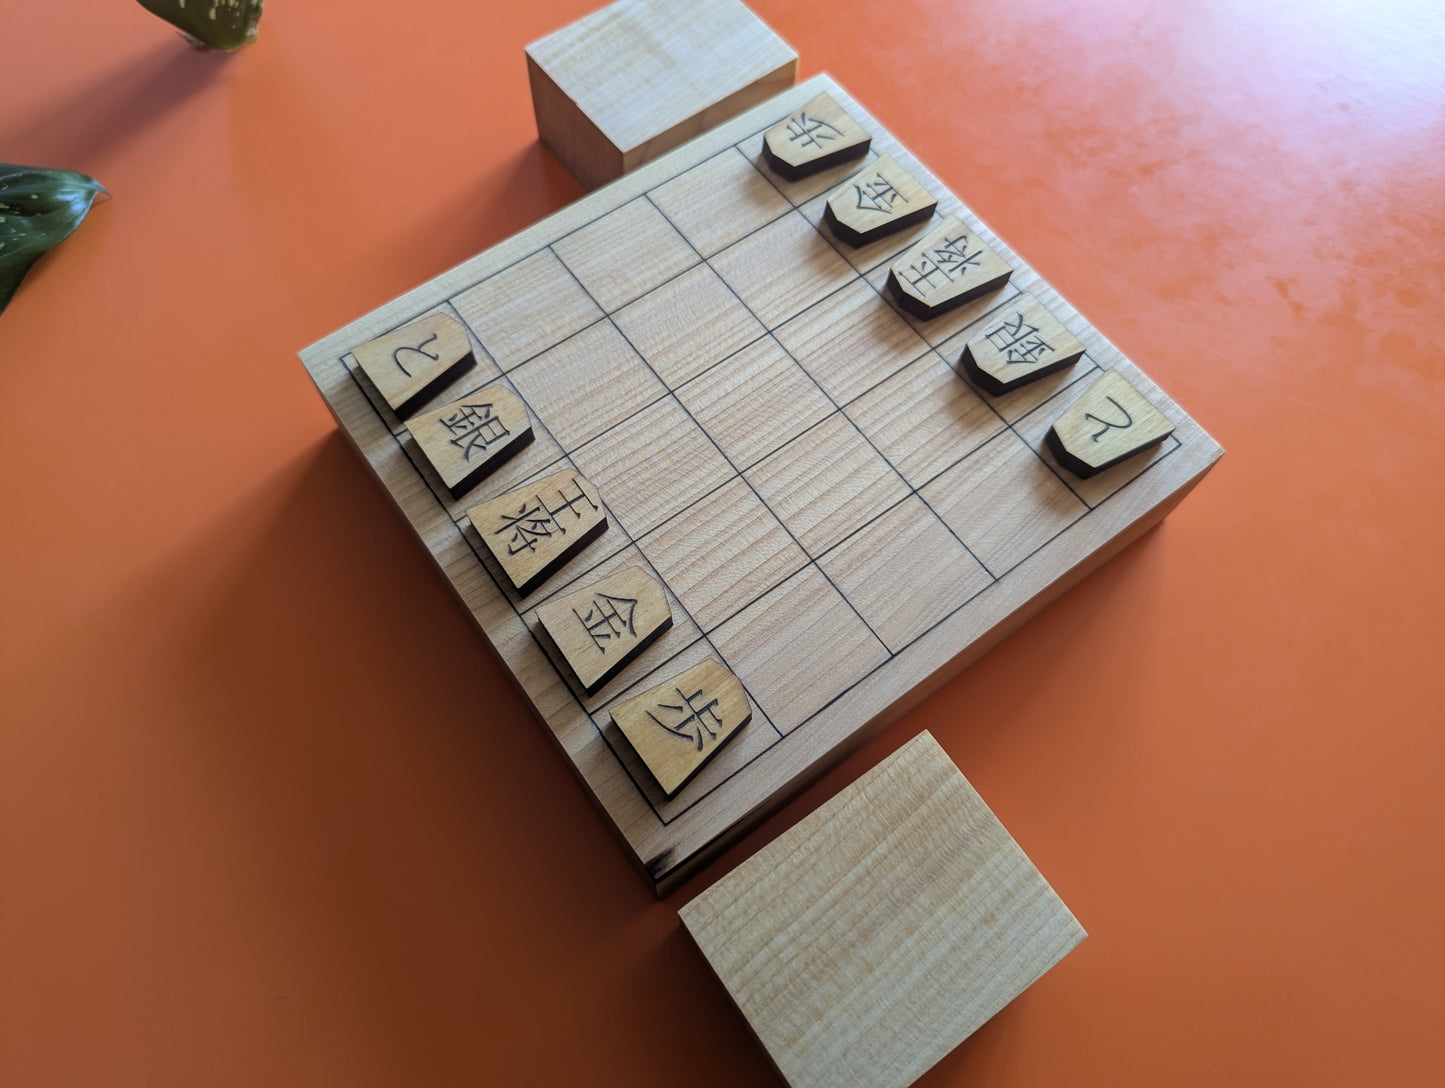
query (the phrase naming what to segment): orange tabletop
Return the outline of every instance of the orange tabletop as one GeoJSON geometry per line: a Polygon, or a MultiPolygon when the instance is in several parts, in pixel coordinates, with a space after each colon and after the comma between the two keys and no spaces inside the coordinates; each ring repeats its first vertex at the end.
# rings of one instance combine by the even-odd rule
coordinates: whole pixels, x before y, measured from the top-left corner
{"type": "Polygon", "coordinates": [[[522,47],[587,11],[591,1],[268,3],[258,43],[231,57],[198,53],[129,0],[11,4],[0,43],[0,159],[92,172],[113,194],[27,281],[0,322],[0,437],[9,466],[0,542],[0,1083],[17,1085],[733,1085],[774,1083],[763,1053],[681,929],[676,908],[923,728],[930,729],[1092,934],[1078,949],[925,1077],[925,1085],[1438,1085],[1445,1057],[1445,714],[1441,455],[1445,453],[1445,12],[1437,2],[1020,0],[1011,4],[756,0],[753,7],[800,52],[802,75],[828,70],[1230,452],[1167,521],[838,768],[667,901],[655,902],[417,545],[336,429],[294,353],[308,343],[576,198],[581,190],[535,139],[522,47]]]}

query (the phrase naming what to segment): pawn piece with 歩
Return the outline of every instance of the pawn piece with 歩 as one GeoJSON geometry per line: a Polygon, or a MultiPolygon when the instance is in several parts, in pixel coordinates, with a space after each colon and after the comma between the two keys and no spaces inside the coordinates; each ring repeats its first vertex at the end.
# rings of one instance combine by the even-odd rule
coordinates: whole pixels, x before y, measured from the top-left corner
{"type": "Polygon", "coordinates": [[[1060,416],[1046,436],[1046,444],[1062,466],[1082,478],[1092,476],[1156,445],[1173,432],[1175,426],[1117,370],[1109,370],[1060,416]]]}
{"type": "Polygon", "coordinates": [[[871,137],[825,92],[766,132],[763,139],[763,159],[772,170],[785,179],[794,181],[865,156],[871,144],[871,137]]]}
{"type": "Polygon", "coordinates": [[[929,219],[936,208],[936,199],[929,193],[889,155],[882,155],[828,196],[823,216],[832,231],[839,239],[856,248],[929,219]]]}
{"type": "Polygon", "coordinates": [[[399,418],[406,418],[455,377],[475,365],[475,359],[466,328],[449,314],[437,312],[427,315],[400,328],[353,348],[351,354],[372,384],[399,418]]]}
{"type": "Polygon", "coordinates": [[[724,744],[751,720],[751,705],[741,683],[733,673],[715,659],[709,659],[610,709],[613,723],[625,735],[667,797],[672,797],[720,751],[724,744]]]}

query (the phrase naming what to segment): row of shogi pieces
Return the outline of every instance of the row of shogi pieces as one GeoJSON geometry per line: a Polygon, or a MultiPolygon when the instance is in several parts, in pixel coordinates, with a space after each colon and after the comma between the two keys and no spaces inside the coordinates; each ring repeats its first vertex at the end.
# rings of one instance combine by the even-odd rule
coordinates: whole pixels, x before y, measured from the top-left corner
{"type": "MultiPolygon", "coordinates": [[[[520,397],[500,382],[422,414],[414,410],[476,363],[467,330],[447,313],[433,313],[351,350],[360,368],[410,432],[418,447],[456,500],[533,440],[532,418],[520,397]]],[[[712,658],[612,708],[611,717],[668,797],[674,796],[751,718],[751,706],[739,680],[719,661],[712,658]]],[[[589,696],[596,693],[672,625],[672,616],[662,585],[646,569],[633,567],[543,604],[537,611],[541,638],[589,696]]],[[[608,527],[597,487],[574,470],[564,470],[467,509],[467,517],[520,596],[532,593],[608,527]]],[[[1111,369],[1053,423],[1046,439],[1061,465],[1084,478],[1159,444],[1174,427],[1121,373],[1111,369]]],[[[902,308],[925,321],[1007,285],[1012,268],[955,216],[948,216],[892,264],[886,286],[902,308]]],[[[970,381],[997,396],[1075,364],[1085,348],[1036,298],[1024,291],[986,329],[966,343],[960,362],[970,381]]],[[[890,156],[884,154],[828,196],[824,217],[832,233],[845,244],[859,247],[933,217],[937,201],[890,156]]],[[[793,180],[866,156],[872,138],[825,93],[764,134],[764,160],[781,176],[793,180]]]]}

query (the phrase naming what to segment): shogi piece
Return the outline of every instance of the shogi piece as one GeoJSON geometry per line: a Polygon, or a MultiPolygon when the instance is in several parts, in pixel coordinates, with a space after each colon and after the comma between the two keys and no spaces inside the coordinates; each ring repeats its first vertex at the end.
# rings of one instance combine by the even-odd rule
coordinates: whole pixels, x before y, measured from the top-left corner
{"type": "Polygon", "coordinates": [[[825,92],[813,99],[800,110],[767,131],[764,136],[763,155],[768,166],[785,179],[796,181],[812,174],[864,157],[871,145],[871,137],[825,92]]]}
{"type": "Polygon", "coordinates": [[[672,617],[663,586],[645,570],[636,566],[538,608],[538,620],[544,632],[589,696],[596,692],[672,625],[672,617]]]}
{"type": "Polygon", "coordinates": [[[701,132],[788,88],[796,78],[797,54],[739,0],[620,0],[526,47],[530,85],[539,136],[585,188],[593,189],[677,146],[701,132]]]}
{"type": "Polygon", "coordinates": [[[1082,941],[1084,930],[929,733],[925,731],[681,909],[680,918],[788,1084],[795,1086],[866,1085],[887,1088],[909,1085],[1082,941]]]}
{"type": "Polygon", "coordinates": [[[1090,387],[1053,425],[1046,437],[1049,447],[1061,465],[1080,477],[1089,477],[1158,444],[1174,431],[1174,425],[1119,372],[1111,369],[1090,387]]]}
{"type": "Polygon", "coordinates": [[[408,425],[408,429],[427,459],[456,499],[532,441],[534,436],[530,416],[522,399],[505,386],[495,385],[474,392],[446,406],[417,416],[408,425]]]}
{"type": "Polygon", "coordinates": [[[1023,291],[990,319],[984,330],[967,342],[960,361],[969,378],[982,389],[994,395],[1001,395],[1045,376],[1073,365],[1084,353],[1084,347],[1042,303],[1029,293],[1023,291]]]}
{"type": "Polygon", "coordinates": [[[931,218],[937,201],[888,154],[876,159],[830,195],[825,206],[824,217],[835,235],[850,245],[860,246],[931,218]]]}
{"type": "Polygon", "coordinates": [[[612,721],[627,738],[668,798],[676,794],[723,746],[751,720],[751,705],[740,681],[718,661],[710,659],[611,709],[612,721]]]}
{"type": "Polygon", "coordinates": [[[518,592],[526,596],[605,530],[608,522],[597,490],[586,478],[570,469],[542,478],[522,488],[475,506],[466,512],[472,524],[518,592]]]}
{"type": "Polygon", "coordinates": [[[434,313],[352,349],[351,354],[397,416],[404,418],[458,375],[476,364],[468,335],[461,323],[444,313],[434,313]]]}
{"type": "Polygon", "coordinates": [[[956,217],[948,215],[942,223],[906,252],[891,266],[887,283],[890,291],[903,309],[923,319],[932,318],[1007,284],[1012,270],[1009,264],[956,217]]]}

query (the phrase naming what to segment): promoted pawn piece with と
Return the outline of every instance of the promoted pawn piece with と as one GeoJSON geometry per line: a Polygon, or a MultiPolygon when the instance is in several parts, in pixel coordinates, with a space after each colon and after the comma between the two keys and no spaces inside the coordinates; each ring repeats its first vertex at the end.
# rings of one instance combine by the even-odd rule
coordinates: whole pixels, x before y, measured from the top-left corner
{"type": "Polygon", "coordinates": [[[891,267],[887,281],[888,289],[902,308],[920,318],[930,319],[991,291],[1002,288],[1010,278],[1012,267],[955,216],[947,216],[942,223],[901,256],[891,267]]]}
{"type": "Polygon", "coordinates": [[[1156,445],[1173,432],[1175,426],[1117,370],[1109,370],[1084,393],[1053,425],[1046,437],[1047,444],[1061,465],[1080,477],[1089,477],[1156,445]]]}
{"type": "Polygon", "coordinates": [[[981,332],[966,343],[960,362],[971,381],[992,395],[1000,395],[1073,365],[1084,353],[1084,347],[1052,313],[1030,293],[1022,292],[991,317],[981,332]]]}
{"type": "Polygon", "coordinates": [[[446,313],[433,313],[391,332],[353,348],[351,353],[372,384],[399,418],[405,418],[459,374],[476,364],[466,328],[446,313]]]}
{"type": "Polygon", "coordinates": [[[409,422],[408,429],[426,458],[456,499],[532,441],[534,434],[529,413],[520,397],[504,385],[495,385],[471,393],[444,407],[418,415],[409,422]]]}
{"type": "Polygon", "coordinates": [[[524,596],[543,583],[607,528],[607,520],[597,489],[586,478],[570,469],[541,478],[526,486],[468,509],[467,517],[517,591],[524,596]]]}
{"type": "Polygon", "coordinates": [[[795,113],[766,132],[763,141],[763,157],[768,166],[781,177],[794,181],[866,156],[872,138],[825,92],[813,99],[795,113]]]}
{"type": "Polygon", "coordinates": [[[663,586],[645,570],[636,566],[539,607],[538,621],[547,638],[589,696],[596,692],[673,625],[673,620],[663,586]]]}
{"type": "Polygon", "coordinates": [[[888,154],[878,158],[830,195],[825,206],[824,217],[830,228],[839,239],[855,247],[863,245],[931,218],[937,201],[888,154]]]}
{"type": "Polygon", "coordinates": [[[666,796],[672,797],[715,756],[722,746],[751,720],[751,705],[740,681],[718,661],[709,659],[657,686],[612,708],[611,718],[637,752],[666,796]]]}

